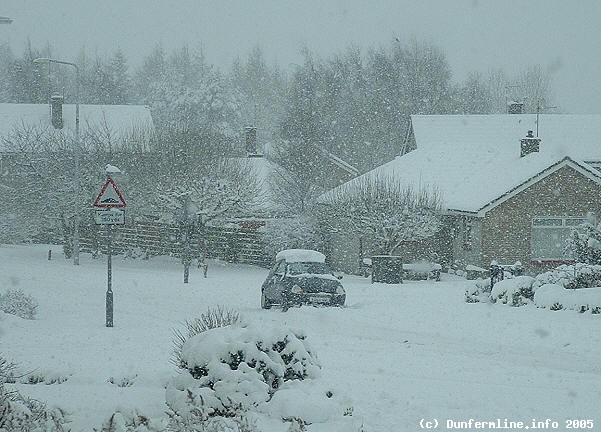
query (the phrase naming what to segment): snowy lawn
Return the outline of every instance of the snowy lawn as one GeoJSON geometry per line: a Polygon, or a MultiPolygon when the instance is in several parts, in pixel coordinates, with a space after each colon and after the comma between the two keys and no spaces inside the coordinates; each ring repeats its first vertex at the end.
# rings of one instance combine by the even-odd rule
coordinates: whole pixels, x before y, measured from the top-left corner
{"type": "MultiPolygon", "coordinates": [[[[466,421],[471,418],[481,421],[556,421],[562,431],[569,419],[593,419],[595,431],[601,429],[601,316],[570,311],[548,311],[531,305],[519,308],[479,303],[464,303],[464,290],[472,282],[444,274],[442,282],[418,281],[398,285],[370,284],[370,280],[347,275],[343,280],[347,293],[347,308],[294,308],[283,314],[279,309],[260,310],[260,286],[268,270],[248,266],[211,263],[206,280],[199,269],[192,272],[189,284],[183,284],[182,266],[173,260],[158,257],[148,261],[123,261],[119,256],[113,260],[114,328],[105,328],[106,262],[83,254],[79,268],[62,258],[59,247],[53,247],[53,261],[47,261],[47,246],[18,247],[0,245],[0,292],[17,287],[40,302],[36,320],[26,320],[0,312],[0,353],[19,364],[20,370],[53,379],[69,378],[61,384],[16,384],[22,393],[70,411],[72,431],[91,431],[117,409],[135,409],[148,416],[161,417],[165,410],[165,385],[177,372],[171,362],[173,328],[183,329],[182,323],[217,305],[237,309],[247,321],[257,325],[287,326],[304,330],[323,368],[319,383],[348,398],[355,417],[363,422],[365,431],[418,431],[422,419],[439,422],[439,429],[446,430],[447,420],[466,421]]],[[[275,421],[264,427],[266,432],[286,431],[289,425],[275,421]]],[[[316,423],[309,430],[329,430],[316,423]]]]}

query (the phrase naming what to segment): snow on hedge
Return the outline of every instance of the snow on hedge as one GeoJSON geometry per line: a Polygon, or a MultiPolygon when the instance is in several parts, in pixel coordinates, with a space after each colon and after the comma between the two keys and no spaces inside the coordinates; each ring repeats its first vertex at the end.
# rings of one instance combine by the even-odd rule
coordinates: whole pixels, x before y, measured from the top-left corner
{"type": "Polygon", "coordinates": [[[182,373],[173,380],[168,387],[166,396],[169,407],[175,411],[184,415],[190,408],[190,394],[195,399],[194,405],[200,405],[211,414],[224,415],[232,409],[248,410],[268,401],[273,393],[287,381],[319,377],[320,367],[308,344],[305,337],[301,332],[278,328],[266,329],[240,325],[232,325],[206,331],[190,338],[182,348],[182,364],[189,373],[182,373]]]}
{"type": "Polygon", "coordinates": [[[538,287],[548,284],[555,284],[560,285],[566,288],[584,288],[601,286],[601,265],[594,265],[582,263],[577,263],[572,265],[562,265],[553,270],[538,275],[533,285],[533,290],[536,291],[538,287]]]}
{"type": "MultiPolygon", "coordinates": [[[[353,405],[349,399],[341,396],[336,391],[320,382],[320,366],[303,332],[283,328],[266,328],[236,323],[227,326],[210,329],[193,336],[183,344],[181,354],[183,372],[171,380],[166,389],[166,401],[169,408],[170,424],[179,427],[196,424],[208,425],[212,422],[230,421],[277,421],[291,422],[290,430],[295,430],[293,424],[311,424],[311,430],[344,431],[356,431],[361,429],[361,419],[353,415],[353,405]]],[[[261,430],[244,428],[237,425],[232,431],[261,430]]]]}
{"type": "Polygon", "coordinates": [[[509,304],[513,306],[520,306],[526,304],[532,297],[532,286],[535,280],[533,277],[527,276],[518,276],[516,277],[502,280],[494,284],[490,294],[490,298],[492,302],[500,302],[504,304],[509,304]]]}
{"type": "Polygon", "coordinates": [[[569,309],[581,312],[590,311],[593,313],[601,313],[601,288],[566,289],[562,285],[556,284],[546,284],[539,287],[534,294],[534,302],[537,307],[542,308],[548,308],[552,310],[569,309]]]}

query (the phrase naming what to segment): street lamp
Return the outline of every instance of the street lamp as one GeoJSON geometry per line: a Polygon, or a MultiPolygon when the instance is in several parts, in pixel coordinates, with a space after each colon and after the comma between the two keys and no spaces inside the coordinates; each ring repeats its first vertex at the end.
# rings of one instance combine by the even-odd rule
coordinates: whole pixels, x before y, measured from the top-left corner
{"type": "Polygon", "coordinates": [[[4,17],[0,16],[0,24],[11,24],[13,21],[13,19],[6,17],[4,17]]]}
{"type": "Polygon", "coordinates": [[[76,100],[75,123],[75,147],[74,151],[75,161],[75,178],[77,199],[76,200],[76,208],[74,220],[73,249],[73,265],[79,265],[79,223],[80,225],[79,205],[78,201],[81,187],[81,182],[79,169],[80,161],[80,149],[79,126],[79,109],[80,75],[79,68],[75,63],[49,58],[35,58],[32,63],[53,63],[62,64],[74,67],[76,72],[76,100]]]}

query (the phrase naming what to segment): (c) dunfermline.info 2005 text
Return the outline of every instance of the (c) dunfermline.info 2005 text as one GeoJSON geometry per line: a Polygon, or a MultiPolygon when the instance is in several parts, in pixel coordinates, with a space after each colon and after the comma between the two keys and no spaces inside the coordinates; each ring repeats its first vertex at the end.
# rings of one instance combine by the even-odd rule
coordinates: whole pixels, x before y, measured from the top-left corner
{"type": "Polygon", "coordinates": [[[446,419],[443,424],[436,419],[420,419],[420,427],[423,429],[436,429],[440,426],[446,427],[447,430],[482,429],[520,429],[524,430],[547,429],[560,429],[558,428],[580,430],[593,429],[594,425],[593,420],[574,419],[561,422],[550,419],[539,420],[534,418],[529,421],[515,421],[507,419],[481,420],[477,420],[471,418],[466,420],[446,419]]]}

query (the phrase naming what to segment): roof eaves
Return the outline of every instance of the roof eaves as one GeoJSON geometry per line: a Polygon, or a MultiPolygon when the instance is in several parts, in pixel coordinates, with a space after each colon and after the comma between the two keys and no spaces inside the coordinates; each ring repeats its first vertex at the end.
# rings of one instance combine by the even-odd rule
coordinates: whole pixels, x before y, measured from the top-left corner
{"type": "Polygon", "coordinates": [[[465,210],[448,208],[443,211],[443,215],[460,216],[466,216],[481,217],[481,215],[476,211],[465,210]]]}

